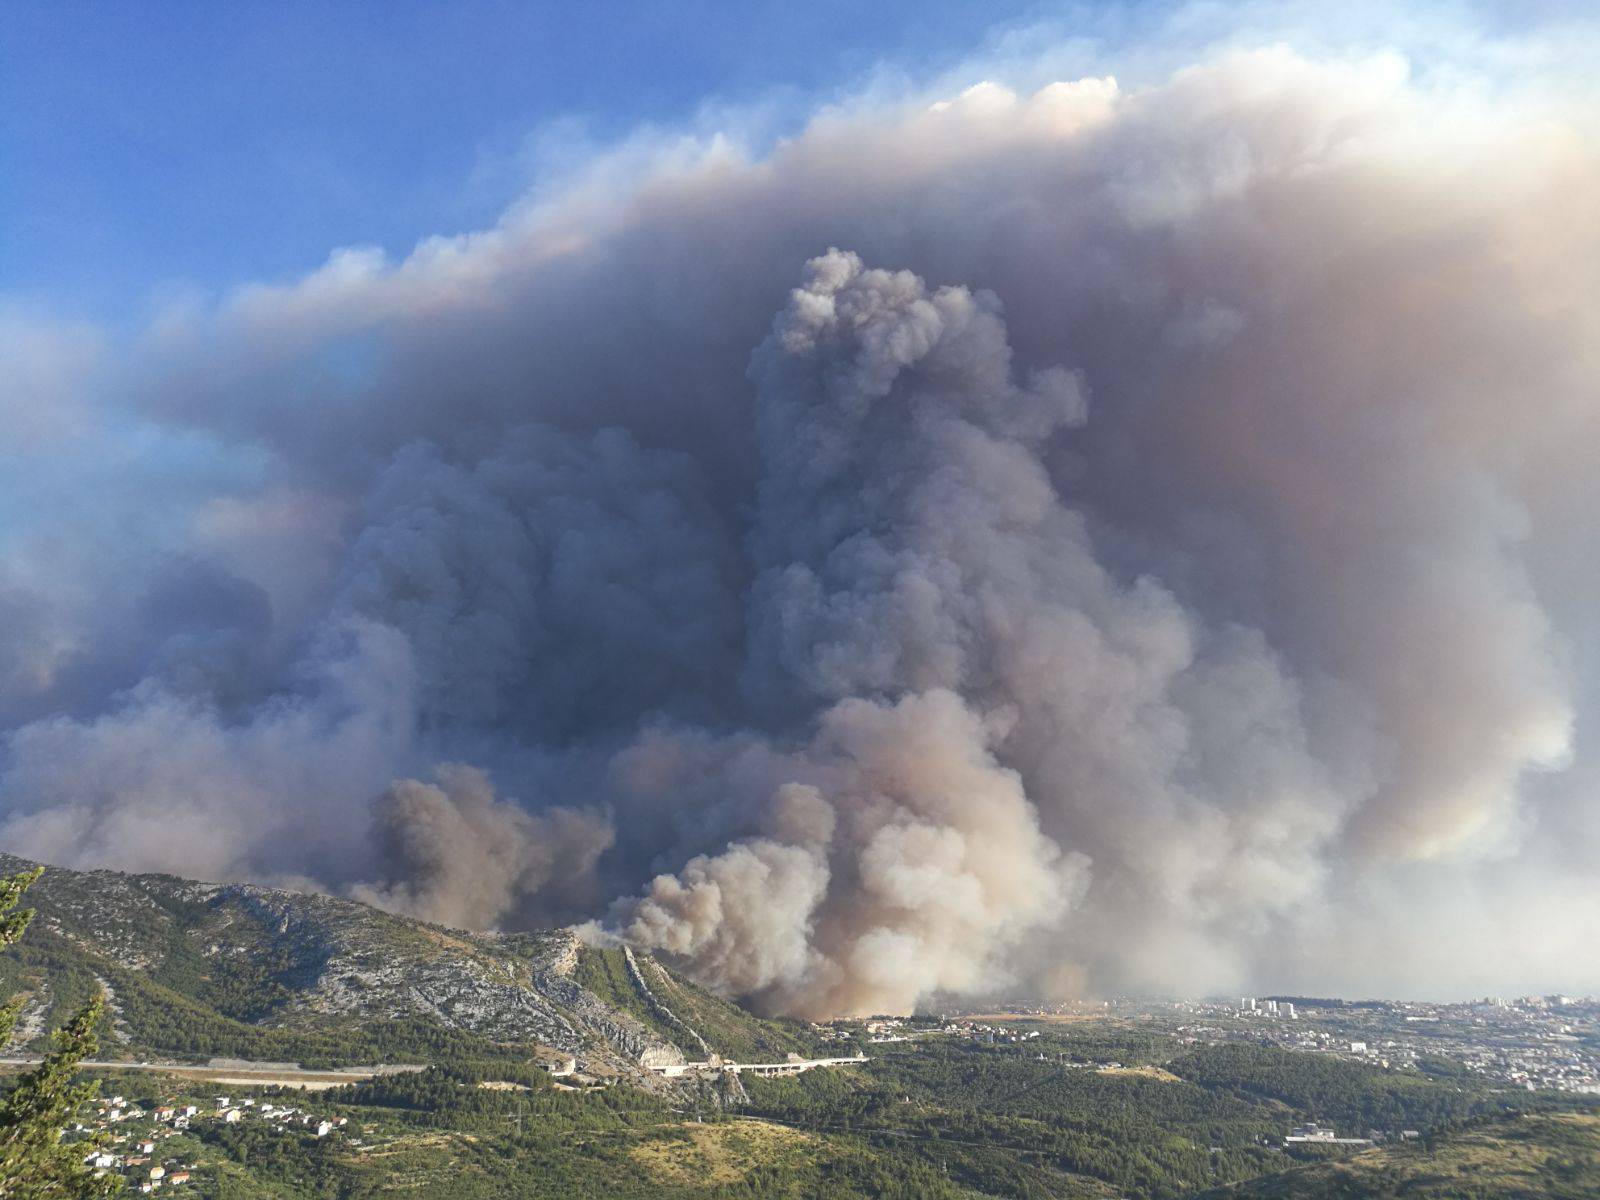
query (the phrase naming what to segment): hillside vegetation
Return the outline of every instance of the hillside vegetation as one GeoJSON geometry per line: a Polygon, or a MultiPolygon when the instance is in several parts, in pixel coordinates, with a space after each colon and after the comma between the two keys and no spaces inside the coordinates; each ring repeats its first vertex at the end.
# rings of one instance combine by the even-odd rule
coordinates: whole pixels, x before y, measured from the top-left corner
{"type": "MultiPolygon", "coordinates": [[[[875,1058],[859,1067],[748,1082],[749,1113],[804,1130],[854,1136],[937,1164],[953,1180],[984,1195],[1045,1197],[1108,1195],[1170,1200],[1291,1171],[1308,1157],[1350,1157],[1350,1148],[1285,1148],[1282,1138],[1293,1126],[1313,1120],[1330,1121],[1349,1133],[1416,1127],[1438,1141],[1475,1122],[1505,1118],[1512,1111],[1596,1113],[1593,1098],[1496,1090],[1482,1081],[1444,1080],[1332,1058],[1251,1045],[1166,1049],[1146,1035],[1058,1028],[1020,1046],[987,1045],[957,1038],[871,1047],[875,1058]],[[1079,1064],[1090,1058],[1137,1064],[1149,1056],[1165,1057],[1159,1068],[1101,1070],[1079,1064]]],[[[1536,1140],[1546,1127],[1529,1124],[1536,1140]]]]}
{"type": "MultiPolygon", "coordinates": [[[[353,901],[242,885],[213,885],[165,875],[49,869],[29,894],[39,914],[28,939],[0,959],[0,989],[25,993],[28,1000],[11,1053],[38,1048],[45,1033],[102,986],[111,1000],[102,1046],[106,1056],[201,1061],[216,1057],[298,1062],[312,1067],[362,1063],[526,1059],[538,1046],[575,1057],[586,1071],[640,1078],[638,1063],[648,1053],[704,1058],[707,1050],[687,1031],[692,1027],[714,1052],[733,1057],[803,1050],[810,1044],[804,1026],[764,1021],[687,983],[647,956],[637,957],[639,977],[652,981],[646,993],[619,950],[587,947],[571,929],[500,935],[452,930],[390,914],[353,901]]],[[[0,872],[31,865],[0,854],[0,872]]]]}
{"type": "Polygon", "coordinates": [[[1208,1193],[1209,1200],[1232,1198],[1260,1200],[1593,1200],[1600,1195],[1600,1116],[1578,1112],[1497,1117],[1426,1141],[1384,1145],[1342,1161],[1316,1164],[1274,1174],[1208,1193]]]}
{"type": "MultiPolygon", "coordinates": [[[[165,1143],[163,1152],[195,1167],[188,1192],[201,1200],[406,1196],[419,1200],[670,1197],[693,1200],[775,1197],[1084,1200],[1256,1197],[1268,1200],[1585,1198],[1600,1196],[1600,1105],[1591,1097],[1510,1089],[1439,1063],[1414,1071],[1260,1045],[1205,1045],[1114,1020],[1038,1026],[1036,1037],[989,1042],[912,1023],[913,1039],[893,1043],[826,1042],[807,1024],[761,1019],[683,979],[654,958],[559,930],[494,935],[441,928],[340,899],[147,875],[49,870],[28,895],[39,912],[28,937],[0,957],[0,987],[29,993],[19,1040],[27,1045],[101,986],[110,992],[101,1058],[174,1061],[224,1056],[264,1061],[428,1063],[426,1070],[384,1075],[319,1095],[317,1108],[350,1119],[336,1136],[277,1130],[256,1118],[228,1124],[196,1081],[149,1072],[114,1071],[106,1090],[136,1097],[145,1111],[197,1092],[209,1114],[165,1143]],[[867,1060],[786,1077],[690,1075],[668,1083],[644,1064],[714,1055],[751,1064],[819,1050],[865,1045],[867,1060]],[[1370,1148],[1285,1145],[1284,1133],[1309,1120],[1393,1140],[1403,1128],[1423,1135],[1370,1148]],[[578,1073],[554,1078],[542,1065],[571,1057],[578,1073]]],[[[269,1089],[232,1082],[229,1092],[269,1095],[269,1089]]]]}

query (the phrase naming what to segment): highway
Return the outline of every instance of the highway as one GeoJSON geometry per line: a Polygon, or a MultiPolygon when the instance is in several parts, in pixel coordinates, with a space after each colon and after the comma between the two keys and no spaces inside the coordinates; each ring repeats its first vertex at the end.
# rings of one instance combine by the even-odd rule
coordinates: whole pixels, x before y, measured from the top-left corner
{"type": "MultiPolygon", "coordinates": [[[[193,1064],[175,1062],[84,1060],[79,1067],[92,1070],[141,1071],[175,1075],[237,1086],[256,1085],[275,1085],[317,1090],[358,1082],[379,1075],[423,1070],[422,1064],[390,1064],[323,1070],[310,1070],[291,1063],[232,1060],[223,1063],[193,1064]]],[[[0,1058],[0,1067],[25,1068],[38,1065],[42,1061],[39,1057],[21,1058],[0,1058]]]]}

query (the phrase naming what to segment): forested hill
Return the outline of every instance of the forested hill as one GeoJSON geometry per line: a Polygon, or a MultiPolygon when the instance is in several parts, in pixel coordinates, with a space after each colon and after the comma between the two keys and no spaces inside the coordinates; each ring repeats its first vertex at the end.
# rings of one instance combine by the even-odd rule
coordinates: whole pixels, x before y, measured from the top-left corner
{"type": "Polygon", "coordinates": [[[1591,1200],[1600,1194],[1600,1115],[1578,1112],[1504,1114],[1481,1119],[1444,1137],[1379,1146],[1344,1160],[1316,1163],[1266,1175],[1206,1194],[1200,1200],[1536,1200],[1591,1200]]]}
{"type": "MultiPolygon", "coordinates": [[[[20,944],[0,957],[0,996],[24,992],[28,1002],[8,1054],[42,1046],[43,1036],[100,985],[112,998],[102,1057],[198,1061],[219,1056],[320,1065],[539,1055],[575,1057],[584,1072],[647,1079],[640,1062],[719,1053],[735,1058],[779,1057],[811,1047],[807,1026],[759,1019],[691,984],[648,956],[588,945],[569,929],[512,934],[472,933],[411,920],[350,900],[253,886],[204,883],[166,875],[50,868],[26,896],[39,915],[20,944]]],[[[0,874],[25,869],[28,861],[0,853],[0,874]]]]}

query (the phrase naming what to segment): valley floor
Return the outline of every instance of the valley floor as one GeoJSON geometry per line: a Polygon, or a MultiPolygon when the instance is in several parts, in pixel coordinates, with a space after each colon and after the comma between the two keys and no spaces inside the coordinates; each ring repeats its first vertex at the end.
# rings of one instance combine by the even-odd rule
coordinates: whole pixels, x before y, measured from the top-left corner
{"type": "Polygon", "coordinates": [[[934,1038],[883,1046],[872,1060],[784,1078],[749,1080],[749,1102],[731,1111],[709,1087],[655,1095],[624,1085],[579,1092],[558,1090],[540,1068],[497,1062],[379,1075],[309,1097],[284,1088],[248,1087],[225,1102],[243,1114],[229,1121],[212,1080],[149,1072],[108,1073],[103,1083],[142,1115],[105,1126],[123,1151],[155,1138],[159,1155],[189,1172],[185,1193],[210,1200],[322,1200],[398,1196],[421,1200],[826,1198],[1101,1200],[1414,1198],[1418,1200],[1586,1200],[1600,1195],[1600,1106],[1581,1097],[1511,1092],[1265,1048],[1234,1046],[1183,1048],[1109,1026],[1075,1025],[1016,1046],[934,1038]],[[1343,1129],[1421,1128],[1419,1139],[1390,1139],[1370,1149],[1285,1146],[1284,1133],[1313,1118],[1343,1129]],[[199,1107],[183,1131],[150,1117],[184,1101],[199,1107]],[[1113,1051],[1117,1066],[1086,1064],[1113,1051]],[[295,1110],[288,1122],[268,1104],[295,1110]]]}

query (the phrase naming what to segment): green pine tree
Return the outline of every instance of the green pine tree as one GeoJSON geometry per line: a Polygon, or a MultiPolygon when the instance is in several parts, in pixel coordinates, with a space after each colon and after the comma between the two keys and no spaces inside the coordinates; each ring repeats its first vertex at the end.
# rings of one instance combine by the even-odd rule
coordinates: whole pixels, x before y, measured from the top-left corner
{"type": "MultiPolygon", "coordinates": [[[[39,1066],[25,1074],[0,1103],[0,1196],[8,1200],[75,1200],[112,1195],[123,1188],[121,1176],[101,1174],[83,1164],[92,1142],[61,1143],[62,1131],[77,1109],[97,1092],[96,1082],[74,1082],[78,1063],[97,1049],[95,1030],[104,1012],[104,997],[97,996],[52,1036],[52,1047],[39,1066]]],[[[0,950],[10,946],[20,938],[35,915],[33,909],[15,910],[22,896],[44,871],[41,867],[0,879],[0,950]]],[[[0,1008],[0,1047],[9,1040],[22,1004],[18,998],[0,1008]]]]}
{"type": "MultiPolygon", "coordinates": [[[[34,910],[13,911],[28,887],[42,875],[43,867],[36,867],[31,870],[0,878],[0,950],[7,948],[19,940],[34,916],[34,910]]],[[[23,1002],[19,997],[0,1007],[0,1047],[8,1043],[23,1002]]]]}

